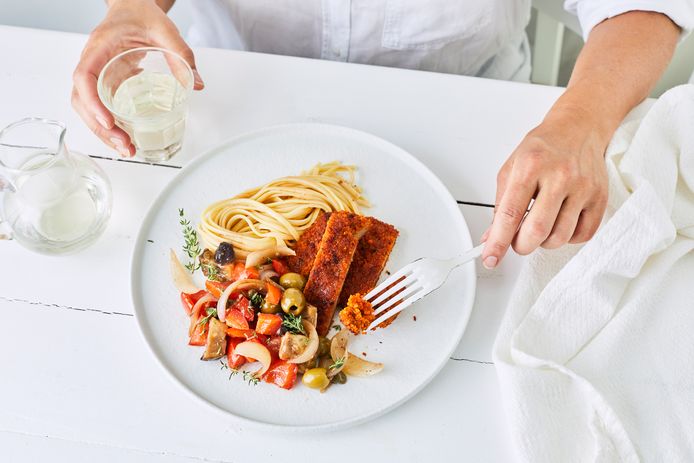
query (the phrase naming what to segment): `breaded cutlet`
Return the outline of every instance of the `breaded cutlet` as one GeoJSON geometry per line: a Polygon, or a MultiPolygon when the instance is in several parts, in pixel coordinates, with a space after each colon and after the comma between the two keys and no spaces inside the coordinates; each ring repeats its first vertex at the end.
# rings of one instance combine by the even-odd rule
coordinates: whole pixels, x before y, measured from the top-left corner
{"type": "Polygon", "coordinates": [[[289,256],[286,261],[291,271],[307,277],[310,273],[320,245],[329,218],[332,213],[321,213],[314,223],[302,233],[294,248],[295,256],[289,256]]]}
{"type": "Polygon", "coordinates": [[[304,294],[308,302],[316,306],[318,314],[317,331],[320,336],[326,336],[331,326],[336,305],[352,262],[353,257],[358,245],[359,241],[368,228],[368,222],[364,217],[344,211],[339,211],[331,214],[327,221],[326,226],[314,262],[304,289],[304,294]]]}
{"type": "Polygon", "coordinates": [[[365,295],[370,291],[375,288],[392,251],[399,233],[395,227],[372,217],[364,217],[369,228],[359,242],[354,256],[338,302],[339,307],[344,307],[347,303],[349,296],[359,293],[365,295]]]}

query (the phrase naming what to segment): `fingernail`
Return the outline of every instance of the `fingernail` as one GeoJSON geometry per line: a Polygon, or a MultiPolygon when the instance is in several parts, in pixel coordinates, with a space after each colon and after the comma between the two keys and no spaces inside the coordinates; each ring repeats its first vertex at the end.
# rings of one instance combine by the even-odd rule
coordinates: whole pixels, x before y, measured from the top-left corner
{"type": "Polygon", "coordinates": [[[194,79],[195,84],[200,86],[204,86],[204,83],[200,75],[197,70],[193,69],[194,79]]]}
{"type": "Polygon", "coordinates": [[[498,261],[497,257],[493,256],[489,256],[483,260],[483,265],[485,268],[490,270],[496,267],[498,261]]]}
{"type": "Polygon", "coordinates": [[[111,128],[106,120],[102,116],[98,115],[97,114],[96,119],[100,125],[106,129],[110,129],[111,128]]]}
{"type": "Polygon", "coordinates": [[[114,137],[113,138],[109,138],[114,147],[119,153],[121,156],[126,157],[130,157],[130,153],[128,148],[125,147],[121,139],[114,137]]]}

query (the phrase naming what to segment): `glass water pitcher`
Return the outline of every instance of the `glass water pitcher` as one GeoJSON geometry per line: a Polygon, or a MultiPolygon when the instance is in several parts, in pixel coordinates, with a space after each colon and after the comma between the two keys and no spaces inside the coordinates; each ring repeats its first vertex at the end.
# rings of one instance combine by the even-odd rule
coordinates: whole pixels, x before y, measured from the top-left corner
{"type": "Polygon", "coordinates": [[[27,118],[9,125],[0,131],[0,205],[0,233],[4,239],[10,237],[26,248],[44,254],[63,254],[79,251],[94,242],[104,230],[110,216],[112,199],[110,185],[103,171],[88,156],[68,150],[65,144],[66,127],[60,122],[38,118],[27,118]]]}

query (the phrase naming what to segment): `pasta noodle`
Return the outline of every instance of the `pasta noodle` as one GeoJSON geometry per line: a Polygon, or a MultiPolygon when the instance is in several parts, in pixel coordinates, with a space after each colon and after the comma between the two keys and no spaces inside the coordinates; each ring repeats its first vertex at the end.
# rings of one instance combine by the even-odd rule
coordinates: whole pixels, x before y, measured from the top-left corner
{"type": "Polygon", "coordinates": [[[318,164],[300,175],[280,178],[259,187],[251,189],[231,198],[218,201],[208,206],[203,212],[198,227],[198,232],[207,248],[216,249],[222,241],[230,242],[239,256],[244,257],[251,252],[277,246],[293,247],[303,231],[312,225],[322,211],[329,212],[342,210],[360,214],[360,207],[368,207],[368,202],[355,182],[356,167],[342,164],[336,161],[324,164],[318,164]]]}

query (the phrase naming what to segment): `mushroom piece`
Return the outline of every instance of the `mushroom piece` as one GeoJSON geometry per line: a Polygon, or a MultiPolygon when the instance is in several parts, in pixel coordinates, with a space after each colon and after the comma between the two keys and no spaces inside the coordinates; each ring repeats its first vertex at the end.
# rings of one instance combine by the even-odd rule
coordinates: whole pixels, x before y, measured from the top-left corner
{"type": "Polygon", "coordinates": [[[226,351],[226,325],[213,316],[209,321],[209,330],[204,352],[201,360],[213,360],[218,359],[225,355],[226,351]]]}

